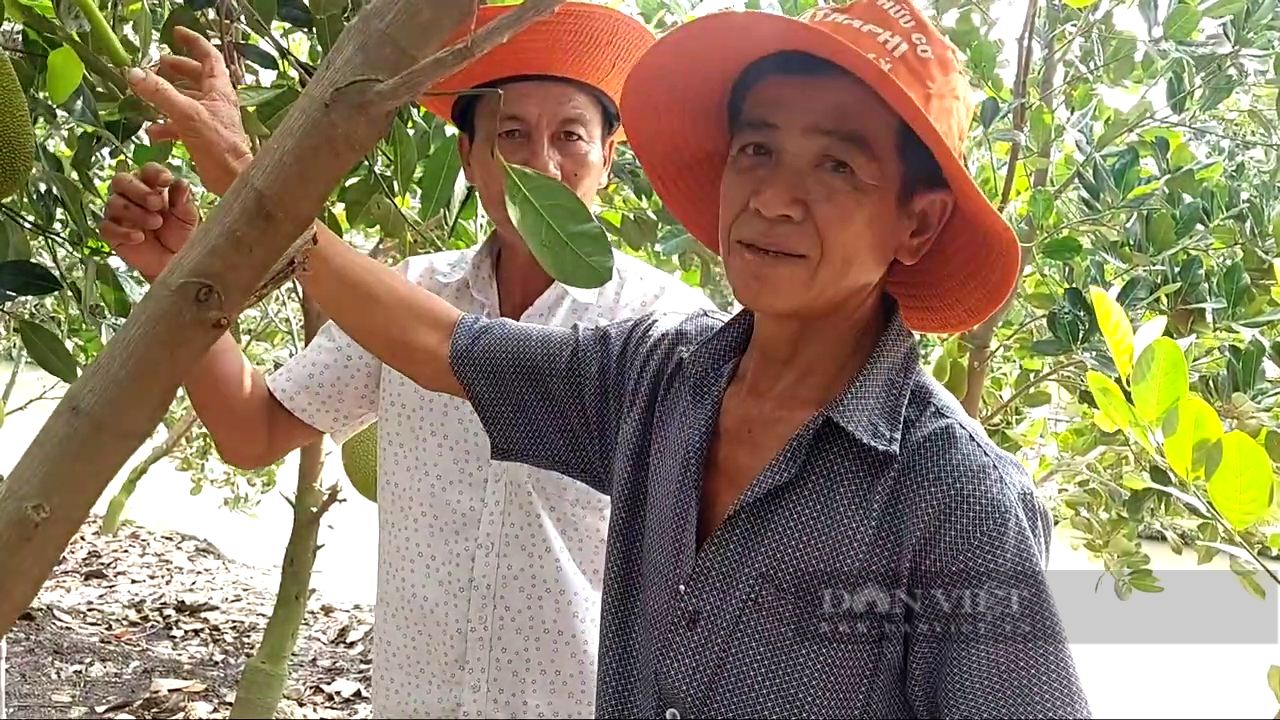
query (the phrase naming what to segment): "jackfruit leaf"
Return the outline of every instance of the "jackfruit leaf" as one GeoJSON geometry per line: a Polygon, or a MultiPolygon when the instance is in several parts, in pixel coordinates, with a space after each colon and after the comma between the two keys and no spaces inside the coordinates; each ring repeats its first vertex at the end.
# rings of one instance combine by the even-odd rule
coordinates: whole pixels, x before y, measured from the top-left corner
{"type": "Polygon", "coordinates": [[[1246,529],[1267,515],[1270,503],[1270,492],[1274,482],[1272,464],[1264,449],[1241,430],[1234,430],[1216,439],[1206,452],[1205,467],[1209,497],[1215,508],[1232,527],[1239,531],[1246,529]]]}
{"type": "Polygon", "coordinates": [[[1180,346],[1170,338],[1161,336],[1157,338],[1145,347],[1133,366],[1131,386],[1133,401],[1140,417],[1150,423],[1162,419],[1169,409],[1187,396],[1189,388],[1188,367],[1180,346]]]}
{"type": "Polygon", "coordinates": [[[63,288],[58,278],[45,267],[27,260],[7,260],[0,263],[0,289],[17,296],[31,297],[52,294],[63,288]]]}
{"type": "Polygon", "coordinates": [[[1090,390],[1099,409],[1113,425],[1122,430],[1132,429],[1136,424],[1132,406],[1128,404],[1119,386],[1110,378],[1096,371],[1090,370],[1087,374],[1087,382],[1090,390]]]}
{"type": "Polygon", "coordinates": [[[1162,24],[1165,39],[1170,41],[1189,40],[1197,29],[1203,15],[1195,4],[1187,3],[1173,5],[1162,24]]]}
{"type": "Polygon", "coordinates": [[[419,220],[424,223],[429,222],[439,213],[449,207],[461,168],[461,162],[456,142],[445,142],[428,155],[421,175],[418,180],[419,195],[419,220]]]}
{"type": "Polygon", "coordinates": [[[1191,481],[1197,464],[1194,460],[1202,457],[1207,447],[1223,435],[1223,425],[1215,410],[1205,401],[1197,396],[1191,395],[1176,403],[1166,414],[1162,424],[1163,448],[1165,457],[1172,469],[1185,480],[1191,481]]]}
{"type": "Polygon", "coordinates": [[[24,349],[29,357],[42,369],[66,383],[73,383],[78,375],[78,365],[59,336],[43,325],[33,321],[22,319],[18,321],[18,329],[24,349]]]}
{"type": "Polygon", "coordinates": [[[1101,334],[1102,334],[1122,379],[1127,379],[1132,368],[1134,347],[1134,335],[1132,326],[1123,308],[1104,290],[1098,287],[1090,287],[1090,297],[1101,334]]]}
{"type": "Polygon", "coordinates": [[[68,100],[81,83],[84,72],[83,62],[72,48],[66,45],[62,45],[48,54],[47,61],[46,88],[51,103],[58,106],[68,100]]]}
{"type": "Polygon", "coordinates": [[[1134,352],[1140,355],[1143,350],[1154,340],[1163,335],[1167,326],[1168,315],[1159,315],[1142,324],[1134,333],[1134,352]]]}
{"type": "Polygon", "coordinates": [[[582,288],[597,288],[608,282],[613,274],[612,248],[605,230],[582,200],[561,182],[525,167],[501,161],[505,169],[505,207],[512,223],[525,241],[535,258],[551,278],[565,285],[582,288]]]}

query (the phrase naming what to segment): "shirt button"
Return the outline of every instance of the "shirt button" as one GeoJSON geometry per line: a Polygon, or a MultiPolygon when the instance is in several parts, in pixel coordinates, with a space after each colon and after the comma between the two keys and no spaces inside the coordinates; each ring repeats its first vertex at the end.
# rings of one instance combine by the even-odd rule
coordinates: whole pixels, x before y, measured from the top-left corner
{"type": "Polygon", "coordinates": [[[681,716],[678,710],[674,708],[668,708],[665,713],[666,720],[679,720],[681,716]]]}
{"type": "MultiPolygon", "coordinates": [[[[686,593],[686,587],[683,583],[678,586],[678,592],[682,594],[686,593]]],[[[676,720],[676,718],[671,718],[671,720],[676,720]]],[[[676,712],[672,710],[668,712],[676,712]]],[[[677,716],[678,719],[678,713],[677,716]]]]}

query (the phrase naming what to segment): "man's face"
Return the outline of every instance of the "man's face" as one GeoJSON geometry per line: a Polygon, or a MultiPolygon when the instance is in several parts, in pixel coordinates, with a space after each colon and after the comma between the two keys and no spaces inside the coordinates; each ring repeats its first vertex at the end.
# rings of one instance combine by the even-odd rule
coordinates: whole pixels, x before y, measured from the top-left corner
{"type": "Polygon", "coordinates": [[[488,150],[493,145],[508,163],[524,166],[561,181],[590,206],[597,192],[606,185],[615,143],[603,137],[604,121],[602,107],[590,94],[566,83],[551,81],[525,81],[503,85],[501,112],[496,92],[483,94],[475,110],[474,143],[459,135],[459,149],[467,179],[475,186],[487,214],[495,223],[500,234],[518,238],[501,201],[504,176],[500,166],[488,150]]]}
{"type": "Polygon", "coordinates": [[[785,316],[812,316],[846,312],[851,305],[877,296],[891,262],[914,263],[922,256],[949,215],[953,201],[949,191],[934,191],[900,201],[899,190],[904,171],[897,150],[898,117],[871,89],[850,76],[801,77],[774,74],[758,83],[745,97],[742,115],[733,135],[721,185],[719,240],[727,277],[739,302],[754,312],[785,316]]]}

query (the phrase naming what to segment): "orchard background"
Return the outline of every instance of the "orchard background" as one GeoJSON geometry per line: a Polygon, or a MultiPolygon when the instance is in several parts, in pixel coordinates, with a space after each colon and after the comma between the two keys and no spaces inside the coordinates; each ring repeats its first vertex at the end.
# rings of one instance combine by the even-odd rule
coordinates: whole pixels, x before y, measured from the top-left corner
{"type": "MultiPolygon", "coordinates": [[[[1214,625],[1223,610],[1164,594],[1161,572],[1200,566],[1233,575],[1239,594],[1274,601],[1280,569],[1280,516],[1273,465],[1280,460],[1280,251],[1280,11],[1275,0],[938,0],[925,6],[964,54],[981,102],[972,130],[969,169],[1019,232],[1026,270],[1007,306],[989,323],[965,335],[924,339],[925,363],[999,444],[1022,458],[1061,525],[1052,567],[1094,568],[1100,613],[1126,612],[1120,601],[1166,613],[1169,627],[1214,625]]],[[[267,142],[364,0],[95,0],[7,0],[0,38],[25,90],[38,141],[35,169],[22,191],[0,204],[0,351],[6,360],[0,469],[8,471],[40,427],[57,397],[101,351],[147,288],[97,237],[108,182],[113,173],[156,160],[200,186],[181,145],[153,144],[141,130],[151,113],[125,90],[122,71],[89,23],[95,7],[134,65],[172,51],[172,26],[192,27],[219,46],[239,88],[243,122],[255,143],[267,142]]],[[[261,472],[241,472],[220,463],[205,432],[180,394],[160,428],[99,503],[92,543],[149,528],[173,528],[208,538],[236,560],[265,568],[286,566],[277,611],[247,675],[284,673],[310,586],[322,594],[370,604],[376,558],[376,508],[345,485],[336,453],[299,462],[298,453],[261,472]]],[[[321,219],[348,241],[390,264],[412,254],[469,246],[487,233],[486,221],[461,177],[453,130],[415,106],[404,106],[383,141],[337,187],[321,219]]],[[[1280,652],[1272,627],[1268,644],[1248,647],[1133,644],[1076,647],[1098,716],[1233,717],[1272,715],[1280,696],[1280,652]]],[[[701,288],[722,308],[733,303],[718,261],[673,221],[624,146],[595,211],[614,245],[701,288]]],[[[305,345],[303,304],[290,283],[243,314],[233,328],[251,359],[269,370],[305,345]]],[[[796,15],[818,3],[802,0],[737,2],[640,0],[617,4],[660,32],[697,15],[735,6],[796,15]]],[[[96,703],[61,690],[32,717],[96,703]]],[[[245,654],[218,666],[235,686],[245,654]]],[[[361,690],[329,685],[326,697],[361,698],[361,690]]],[[[260,626],[243,639],[252,655],[260,626]]],[[[205,213],[217,198],[202,192],[205,213]]],[[[22,691],[11,673],[9,695],[22,691]]]]}

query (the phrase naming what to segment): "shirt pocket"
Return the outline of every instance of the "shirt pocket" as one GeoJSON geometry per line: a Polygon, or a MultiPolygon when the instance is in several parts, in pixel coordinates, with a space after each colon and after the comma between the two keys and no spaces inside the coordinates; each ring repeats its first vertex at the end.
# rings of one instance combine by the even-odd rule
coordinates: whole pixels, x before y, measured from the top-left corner
{"type": "Polygon", "coordinates": [[[909,715],[900,688],[903,639],[893,619],[864,616],[851,625],[850,596],[858,602],[857,590],[835,587],[818,577],[798,582],[794,576],[761,577],[749,602],[738,617],[735,630],[725,636],[720,654],[721,667],[714,675],[709,714],[717,716],[790,717],[901,717],[909,715]]]}

